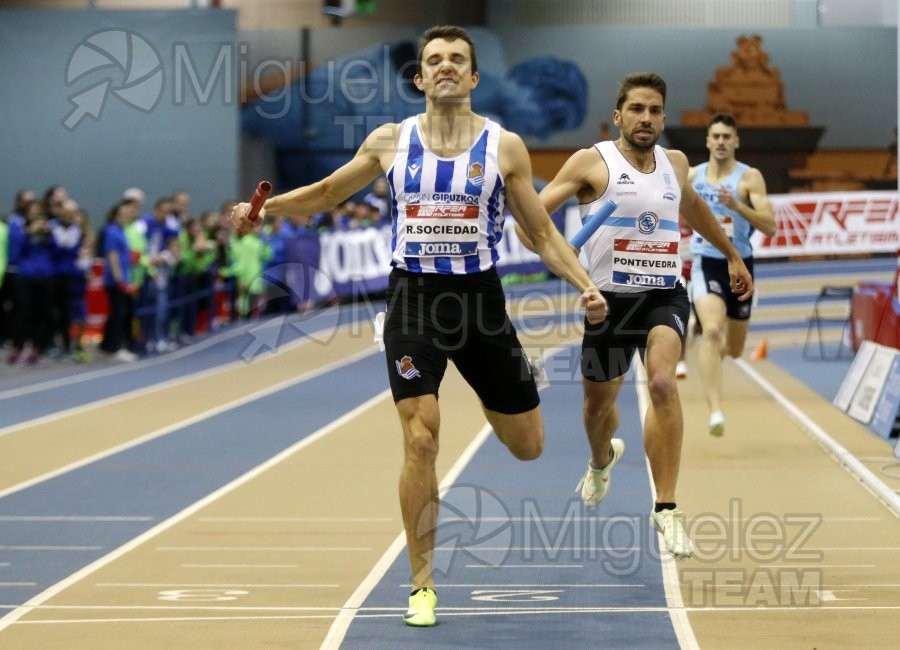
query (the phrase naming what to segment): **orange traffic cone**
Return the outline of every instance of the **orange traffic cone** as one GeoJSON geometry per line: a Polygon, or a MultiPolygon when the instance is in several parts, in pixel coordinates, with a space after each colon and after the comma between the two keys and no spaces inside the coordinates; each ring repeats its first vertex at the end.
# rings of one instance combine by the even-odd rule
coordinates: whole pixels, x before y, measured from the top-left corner
{"type": "Polygon", "coordinates": [[[763,360],[767,358],[767,343],[766,339],[763,339],[752,353],[751,358],[754,360],[763,360]]]}

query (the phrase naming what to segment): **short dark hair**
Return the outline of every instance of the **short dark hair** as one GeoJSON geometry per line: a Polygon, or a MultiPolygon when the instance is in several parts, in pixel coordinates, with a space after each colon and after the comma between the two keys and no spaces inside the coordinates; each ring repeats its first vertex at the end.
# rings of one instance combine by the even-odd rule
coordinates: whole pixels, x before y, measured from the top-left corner
{"type": "Polygon", "coordinates": [[[736,131],[737,129],[736,121],[733,115],[729,113],[719,112],[711,116],[708,123],[707,128],[709,128],[715,124],[720,123],[732,128],[736,131]]]}
{"type": "Polygon", "coordinates": [[[617,110],[621,110],[627,98],[628,93],[635,88],[650,88],[660,93],[662,97],[664,106],[666,98],[666,82],[658,74],[650,72],[639,72],[629,74],[620,82],[616,106],[617,110]]]}
{"type": "Polygon", "coordinates": [[[430,28],[423,33],[419,40],[419,48],[417,58],[417,72],[421,75],[422,59],[423,51],[426,45],[431,41],[437,39],[444,39],[450,41],[461,39],[469,45],[471,62],[471,73],[477,72],[477,63],[474,43],[467,30],[461,27],[449,25],[438,25],[430,28]]]}

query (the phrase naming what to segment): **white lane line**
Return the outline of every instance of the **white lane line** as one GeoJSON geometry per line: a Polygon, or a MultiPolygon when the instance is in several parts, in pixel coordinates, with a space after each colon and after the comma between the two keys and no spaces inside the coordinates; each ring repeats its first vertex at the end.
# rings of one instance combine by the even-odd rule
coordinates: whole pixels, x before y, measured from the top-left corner
{"type": "MultiPolygon", "coordinates": [[[[850,551],[848,552],[869,551],[878,551],[895,552],[900,551],[900,546],[860,547],[848,547],[805,547],[801,550],[794,549],[794,553],[803,553],[819,551],[839,552],[850,551]]],[[[773,551],[777,549],[780,550],[790,550],[790,546],[773,546],[767,547],[773,551]]],[[[756,547],[733,547],[733,550],[754,550],[756,547]]]]}
{"type": "MultiPolygon", "coordinates": [[[[182,605],[177,606],[153,605],[76,605],[37,606],[34,611],[129,611],[214,612],[218,613],[239,612],[340,612],[340,607],[311,606],[226,606],[182,605]]],[[[557,607],[513,605],[498,607],[484,605],[480,607],[472,606],[441,606],[441,612],[474,613],[489,611],[540,612],[552,613],[563,612],[571,613],[584,612],[666,612],[668,608],[664,606],[609,606],[557,607]]],[[[760,607],[756,605],[716,606],[709,607],[703,606],[683,607],[685,611],[691,612],[734,611],[747,611],[775,613],[782,611],[823,611],[839,612],[845,610],[899,610],[900,605],[841,605],[835,604],[795,605],[760,607]]],[[[358,610],[362,612],[386,612],[394,615],[406,611],[405,607],[368,607],[358,610]]],[[[43,620],[21,621],[20,624],[41,624],[43,620]]]]}
{"type": "MultiPolygon", "coordinates": [[[[0,437],[23,429],[30,428],[103,407],[124,400],[133,399],[207,378],[216,375],[226,373],[232,369],[247,365],[246,361],[239,359],[229,363],[146,386],[77,406],[6,426],[0,428],[0,437]]],[[[378,348],[363,350],[349,357],[312,371],[292,381],[303,378],[305,380],[319,375],[335,366],[351,363],[377,352],[378,348]]],[[[284,353],[303,344],[311,344],[307,338],[302,338],[279,349],[277,353],[273,352],[264,353],[252,361],[259,362],[262,358],[284,353]]],[[[171,361],[173,357],[160,357],[160,362],[171,361]]],[[[76,383],[72,378],[65,385],[76,383]]],[[[156,359],[146,364],[155,365],[156,359]]],[[[29,387],[9,392],[16,393],[29,387]]],[[[0,397],[1,401],[7,397],[0,397]]]]}
{"type": "MultiPolygon", "coordinates": [[[[665,545],[662,533],[658,532],[657,539],[667,608],[679,646],[683,650],[700,650],[700,646],[697,640],[685,610],[681,592],[679,577],[675,559],[662,552],[665,545]]],[[[635,378],[635,386],[642,431],[650,401],[647,386],[647,373],[638,355],[634,354],[632,365],[635,378]]],[[[649,461],[645,454],[645,459],[653,500],[655,501],[656,492],[649,461]]]]}
{"type": "MultiPolygon", "coordinates": [[[[318,611],[330,611],[337,612],[341,609],[336,606],[331,607],[321,606],[222,606],[200,605],[179,605],[175,606],[165,605],[93,605],[83,604],[81,605],[43,605],[34,607],[33,610],[42,612],[51,610],[70,611],[82,610],[87,611],[214,611],[218,612],[239,611],[249,611],[274,612],[278,611],[293,612],[318,611]]],[[[20,621],[19,624],[31,623],[33,621],[20,621]]],[[[13,606],[0,604],[0,608],[13,606]]]]}
{"type": "Polygon", "coordinates": [[[0,631],[14,623],[36,606],[41,605],[52,597],[162,533],[289,458],[296,453],[333,432],[391,395],[388,388],[330,423],[237,478],[118,548],[45,590],[0,618],[0,631]]]}
{"type": "Polygon", "coordinates": [[[464,568],[485,569],[494,571],[504,569],[550,569],[567,568],[580,569],[584,566],[580,564],[505,564],[494,566],[467,564],[464,568]]]}
{"type": "MultiPolygon", "coordinates": [[[[531,546],[525,547],[510,546],[492,547],[479,546],[477,548],[479,552],[483,551],[490,552],[524,552],[534,555],[546,555],[549,553],[555,553],[563,551],[567,552],[594,553],[601,551],[633,551],[642,550],[642,547],[638,546],[609,547],[603,546],[557,547],[550,549],[543,549],[539,550],[531,546]]],[[[458,549],[438,547],[433,551],[436,553],[454,553],[458,549]]]]}
{"type": "MultiPolygon", "coordinates": [[[[820,585],[816,585],[815,591],[830,590],[834,591],[849,590],[860,588],[895,588],[900,587],[900,584],[894,583],[872,583],[870,584],[836,584],[830,585],[826,584],[820,585]]],[[[704,585],[704,588],[727,589],[729,585],[708,584],[710,585],[704,585]]],[[[795,585],[783,585],[781,589],[788,588],[796,592],[797,590],[795,585]]],[[[744,585],[753,584],[752,580],[741,583],[734,583],[744,585]]],[[[777,582],[771,585],[776,588],[779,586],[777,582]]]]}
{"type": "Polygon", "coordinates": [[[246,395],[240,398],[156,430],[138,438],[110,448],[56,469],[13,486],[0,490],[0,498],[33,486],[140,445],[186,427],[247,404],[253,401],[315,378],[330,371],[335,368],[342,367],[378,352],[376,347],[374,350],[365,350],[290,379],[246,395]]]}
{"type": "Polygon", "coordinates": [[[820,564],[817,562],[808,562],[805,564],[767,564],[766,567],[770,567],[774,569],[875,569],[875,564],[820,564]]]}
{"type": "Polygon", "coordinates": [[[736,359],[735,363],[753,380],[776,400],[829,455],[842,467],[858,480],[890,510],[896,517],[900,518],[900,496],[893,489],[883,482],[845,448],[836,441],[776,388],[762,376],[743,359],[736,359]]]}
{"type": "MultiPolygon", "coordinates": [[[[116,375],[135,370],[136,366],[132,364],[116,364],[94,370],[88,371],[7,390],[0,392],[0,401],[46,390],[52,390],[78,383],[82,383],[93,379],[116,375]]],[[[166,363],[176,359],[185,357],[217,344],[222,340],[239,336],[247,336],[247,331],[236,329],[226,332],[222,332],[200,342],[184,348],[176,352],[149,359],[142,360],[139,367],[142,369],[166,363]]],[[[199,377],[210,370],[205,370],[186,377],[199,377]]],[[[186,378],[179,378],[171,381],[181,381],[186,378]]],[[[170,385],[166,382],[158,386],[170,385]]]]}
{"type": "MultiPolygon", "coordinates": [[[[441,607],[441,616],[473,617],[505,615],[549,615],[593,613],[619,614],[628,613],[664,613],[673,611],[668,607],[625,607],[541,608],[504,607],[493,610],[487,608],[481,609],[473,609],[441,607]]],[[[777,614],[802,611],[820,614],[824,611],[841,615],[848,610],[859,611],[893,611],[900,610],[900,605],[869,606],[861,605],[832,605],[817,604],[806,606],[761,607],[755,606],[685,607],[681,610],[685,615],[689,612],[702,612],[731,613],[744,611],[762,614],[777,614]]],[[[367,608],[355,616],[362,618],[381,618],[398,616],[406,608],[389,610],[388,613],[370,614],[364,612],[379,611],[375,608],[367,608]]]]}
{"type": "MultiPolygon", "coordinates": [[[[232,338],[247,337],[251,328],[256,334],[273,327],[280,328],[293,322],[289,319],[274,318],[265,322],[246,327],[238,327],[214,334],[188,346],[167,354],[141,360],[139,365],[129,364],[117,364],[24,386],[0,391],[0,401],[46,390],[50,391],[99,378],[123,374],[137,368],[144,369],[190,356],[232,338]]],[[[220,365],[185,376],[155,384],[157,388],[177,386],[185,381],[194,380],[225,369],[247,363],[242,359],[228,364],[220,365]]],[[[311,344],[319,341],[314,337],[302,336],[296,340],[280,346],[275,350],[267,350],[254,355],[252,362],[275,356],[305,344],[311,344]]],[[[333,328],[327,325],[320,329],[324,330],[331,329],[335,332],[340,329],[357,326],[365,318],[343,325],[338,322],[333,328]]],[[[126,393],[118,397],[138,395],[155,388],[147,387],[126,393]]],[[[318,315],[324,314],[340,307],[326,309],[318,315]]],[[[1,436],[6,429],[0,429],[1,436]]]]}
{"type": "Polygon", "coordinates": [[[0,516],[0,523],[5,522],[26,522],[30,523],[57,522],[141,522],[151,521],[156,518],[148,516],[31,516],[23,515],[21,516],[11,515],[0,516]]]}
{"type": "MultiPolygon", "coordinates": [[[[236,612],[243,611],[293,611],[326,612],[321,614],[241,615],[198,616],[172,616],[72,619],[44,619],[32,621],[20,621],[19,625],[75,625],[109,623],[169,623],[176,622],[298,620],[334,619],[341,614],[336,607],[245,607],[225,608],[177,607],[173,608],[155,607],[128,607],[82,606],[75,605],[62,608],[41,607],[37,609],[102,610],[136,610],[169,609],[183,611],[223,610],[236,612]]],[[[473,609],[441,607],[441,616],[474,618],[493,616],[545,615],[550,616],[581,614],[640,614],[665,613],[670,608],[662,607],[564,607],[549,609],[531,609],[519,607],[507,607],[495,609],[473,609]]],[[[783,607],[738,606],[732,607],[685,607],[684,612],[701,612],[705,614],[732,614],[736,612],[747,612],[757,615],[780,615],[786,612],[804,612],[845,616],[848,611],[874,612],[900,610],[900,605],[792,605],[783,607]]],[[[369,619],[398,617],[405,609],[367,608],[356,613],[357,618],[369,619]]]]}
{"type": "Polygon", "coordinates": [[[300,584],[266,583],[250,584],[238,583],[95,583],[95,587],[106,588],[174,588],[178,587],[193,588],[297,588],[301,589],[308,588],[312,589],[321,588],[337,588],[341,586],[337,584],[310,584],[304,583],[300,584]]]}
{"type": "MultiPolygon", "coordinates": [[[[611,588],[617,589],[622,588],[645,588],[646,584],[618,584],[590,583],[568,584],[538,583],[512,583],[492,584],[476,583],[468,584],[462,583],[448,584],[442,582],[440,586],[442,590],[446,588],[462,588],[466,589],[473,588],[481,589],[492,588],[507,588],[511,589],[526,588],[572,588],[576,589],[611,588]]],[[[411,588],[412,584],[404,584],[399,587],[406,588],[411,588]]],[[[551,565],[555,568],[559,565],[551,565]]]]}
{"type": "Polygon", "coordinates": [[[37,586],[37,582],[0,582],[0,587],[32,587],[37,586]]]}
{"type": "MultiPolygon", "coordinates": [[[[842,517],[838,516],[834,517],[825,515],[815,514],[815,519],[824,523],[831,522],[882,522],[885,518],[877,517],[842,517]]],[[[766,520],[771,521],[779,521],[787,517],[793,517],[799,513],[787,513],[784,515],[777,515],[771,514],[765,515],[766,520]]],[[[759,521],[760,515],[745,517],[727,517],[727,521],[759,521]]]]}
{"type": "Polygon", "coordinates": [[[342,523],[384,523],[394,521],[394,519],[389,517],[203,517],[198,519],[199,522],[230,523],[342,523]]]}
{"type": "MultiPolygon", "coordinates": [[[[554,521],[568,522],[579,521],[591,522],[598,521],[609,521],[620,522],[624,520],[643,520],[643,515],[627,514],[620,514],[622,515],[602,516],[579,515],[563,517],[544,516],[538,517],[479,517],[478,520],[482,522],[498,522],[502,523],[509,522],[537,523],[541,522],[554,521]]],[[[471,520],[458,517],[440,517],[438,524],[451,523],[470,523],[471,520]]],[[[573,498],[571,501],[581,502],[580,498],[573,498]]]]}
{"type": "MultiPolygon", "coordinates": [[[[321,648],[338,648],[343,640],[355,615],[369,594],[386,573],[390,566],[402,551],[406,544],[405,532],[401,532],[346,602],[341,611],[331,626],[321,648]]],[[[487,439],[492,431],[490,424],[485,424],[462,453],[444,477],[439,489],[452,485],[487,439]]],[[[558,352],[570,349],[574,343],[546,349],[542,355],[545,360],[558,352]]]]}
{"type": "Polygon", "coordinates": [[[172,551],[177,552],[192,552],[196,551],[203,552],[293,552],[364,552],[372,551],[372,547],[334,547],[320,546],[298,547],[223,547],[201,546],[170,546],[166,547],[158,547],[154,550],[166,552],[172,551]]]}
{"type": "MultiPolygon", "coordinates": [[[[370,593],[384,576],[391,565],[400,554],[407,543],[405,532],[401,532],[396,538],[346,602],[331,625],[328,634],[320,648],[338,648],[341,644],[357,611],[361,609],[362,604],[370,593]]],[[[452,484],[488,438],[492,430],[487,423],[477,434],[450,469],[438,489],[452,484]]]]}
{"type": "Polygon", "coordinates": [[[297,564],[180,564],[181,568],[211,568],[260,569],[273,569],[294,568],[298,568],[301,566],[297,564]]]}
{"type": "MultiPolygon", "coordinates": [[[[327,613],[320,614],[266,615],[243,616],[237,615],[203,616],[176,616],[74,619],[46,619],[20,622],[19,625],[67,625],[113,623],[170,623],[175,622],[297,620],[336,619],[338,615],[327,613]]],[[[581,614],[604,614],[663,613],[671,610],[661,607],[626,607],[616,608],[608,607],[539,609],[505,608],[493,610],[483,609],[470,609],[441,607],[442,616],[473,618],[499,616],[544,615],[551,616],[581,614]]],[[[755,614],[781,615],[785,612],[808,612],[820,615],[824,613],[844,616],[847,611],[900,611],[900,606],[824,605],[792,606],[762,608],[754,606],[684,608],[684,612],[693,612],[731,614],[738,612],[751,612],[755,614]]],[[[357,612],[355,616],[363,619],[392,618],[399,616],[404,609],[367,609],[357,612]]],[[[258,608],[264,611],[295,611],[303,608],[258,608]]],[[[333,612],[338,608],[307,608],[312,611],[333,612]]],[[[252,609],[235,607],[235,611],[252,609]]],[[[198,609],[183,607],[181,611],[198,609]]],[[[82,609],[76,606],[70,609],[82,609]]]]}
{"type": "Polygon", "coordinates": [[[85,624],[118,623],[160,623],[183,622],[232,621],[294,620],[334,619],[335,614],[323,614],[319,615],[294,615],[272,616],[235,616],[179,617],[156,617],[152,618],[144,617],[104,619],[70,619],[31,621],[20,621],[20,625],[62,625],[85,624]]]}
{"type": "Polygon", "coordinates": [[[102,550],[103,546],[64,546],[42,545],[18,545],[14,546],[0,546],[0,551],[95,551],[102,550]]]}

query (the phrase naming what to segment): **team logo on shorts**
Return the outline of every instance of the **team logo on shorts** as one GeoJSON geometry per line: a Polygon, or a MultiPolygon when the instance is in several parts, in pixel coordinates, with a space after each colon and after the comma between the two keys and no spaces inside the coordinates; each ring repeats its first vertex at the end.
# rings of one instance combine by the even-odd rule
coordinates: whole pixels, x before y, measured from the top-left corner
{"type": "Polygon", "coordinates": [[[683,336],[685,332],[685,329],[683,321],[677,314],[673,314],[673,318],[680,333],[683,336]]]}
{"type": "Polygon", "coordinates": [[[395,364],[398,374],[405,379],[410,380],[421,376],[420,371],[416,368],[412,362],[411,356],[405,355],[399,360],[395,361],[395,364]]]}
{"type": "Polygon", "coordinates": [[[637,226],[639,231],[645,234],[652,233],[656,229],[659,222],[658,216],[652,212],[645,212],[639,216],[637,220],[637,226]]]}
{"type": "Polygon", "coordinates": [[[474,162],[469,165],[467,169],[467,177],[469,182],[476,186],[480,186],[485,182],[484,175],[483,166],[481,162],[474,162]]]}
{"type": "Polygon", "coordinates": [[[719,282],[715,280],[710,280],[708,283],[709,290],[716,294],[723,294],[721,286],[719,282]]]}

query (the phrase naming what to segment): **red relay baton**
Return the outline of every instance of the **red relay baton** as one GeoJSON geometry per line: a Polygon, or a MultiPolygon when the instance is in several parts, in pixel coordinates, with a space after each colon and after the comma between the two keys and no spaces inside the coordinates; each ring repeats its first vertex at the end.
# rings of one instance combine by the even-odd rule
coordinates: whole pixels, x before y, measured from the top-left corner
{"type": "Polygon", "coordinates": [[[259,212],[272,190],[272,184],[268,181],[264,181],[260,181],[250,201],[251,208],[247,216],[252,221],[257,221],[259,212]]]}

